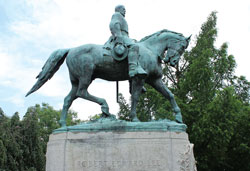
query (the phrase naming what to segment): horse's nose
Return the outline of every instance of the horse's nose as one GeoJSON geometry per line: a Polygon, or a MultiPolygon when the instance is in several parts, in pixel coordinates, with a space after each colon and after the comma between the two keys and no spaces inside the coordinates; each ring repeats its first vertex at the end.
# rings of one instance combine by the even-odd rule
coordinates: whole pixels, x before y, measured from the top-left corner
{"type": "Polygon", "coordinates": [[[178,61],[175,59],[170,61],[170,64],[173,68],[177,63],[178,61]]]}
{"type": "Polygon", "coordinates": [[[173,60],[172,63],[174,66],[177,64],[177,60],[173,60]]]}

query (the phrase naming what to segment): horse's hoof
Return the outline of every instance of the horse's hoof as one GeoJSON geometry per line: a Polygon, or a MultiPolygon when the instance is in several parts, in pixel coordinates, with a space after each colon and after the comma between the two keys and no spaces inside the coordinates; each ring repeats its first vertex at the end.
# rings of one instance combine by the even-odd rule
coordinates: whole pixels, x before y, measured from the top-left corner
{"type": "Polygon", "coordinates": [[[182,117],[179,113],[178,116],[177,114],[175,118],[176,122],[181,123],[183,123],[182,117]]]}
{"type": "Polygon", "coordinates": [[[101,115],[102,118],[106,118],[111,117],[111,114],[109,113],[103,112],[101,115]]]}
{"type": "Polygon", "coordinates": [[[136,117],[132,119],[132,122],[140,122],[140,120],[136,117]]]}
{"type": "Polygon", "coordinates": [[[60,120],[59,122],[61,126],[62,127],[66,127],[66,122],[64,120],[60,120]]]}
{"type": "Polygon", "coordinates": [[[116,116],[112,114],[111,113],[109,117],[112,119],[116,119],[116,116]]]}
{"type": "Polygon", "coordinates": [[[104,105],[101,107],[102,114],[108,116],[110,116],[109,109],[109,107],[104,105]]]}

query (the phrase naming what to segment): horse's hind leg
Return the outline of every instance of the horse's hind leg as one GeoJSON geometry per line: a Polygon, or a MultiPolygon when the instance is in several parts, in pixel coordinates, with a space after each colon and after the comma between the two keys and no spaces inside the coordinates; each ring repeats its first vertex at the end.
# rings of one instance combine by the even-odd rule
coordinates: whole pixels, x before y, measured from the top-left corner
{"type": "Polygon", "coordinates": [[[101,110],[103,115],[107,117],[108,116],[110,116],[109,109],[108,105],[105,99],[94,96],[90,94],[87,90],[89,86],[92,81],[89,77],[89,79],[85,77],[86,78],[82,77],[81,77],[79,81],[79,86],[77,92],[77,96],[87,100],[89,100],[93,102],[98,103],[100,106],[101,104],[101,110]]]}
{"type": "Polygon", "coordinates": [[[171,92],[164,84],[161,79],[155,79],[157,80],[150,81],[150,83],[149,84],[159,92],[170,101],[172,107],[175,114],[175,120],[180,123],[183,123],[182,118],[181,111],[176,102],[174,96],[171,92]]]}
{"type": "Polygon", "coordinates": [[[76,97],[77,87],[78,89],[77,85],[72,83],[72,88],[69,94],[65,97],[63,107],[61,114],[61,116],[60,121],[59,121],[62,127],[65,127],[66,125],[66,121],[68,110],[70,107],[73,101],[78,97],[76,97]]]}

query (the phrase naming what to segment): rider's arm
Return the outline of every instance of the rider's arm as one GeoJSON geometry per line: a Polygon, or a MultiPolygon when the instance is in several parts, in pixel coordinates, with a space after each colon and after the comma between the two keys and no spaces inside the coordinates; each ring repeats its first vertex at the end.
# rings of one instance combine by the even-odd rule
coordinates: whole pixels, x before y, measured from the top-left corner
{"type": "Polygon", "coordinates": [[[115,38],[123,36],[122,35],[121,31],[120,18],[120,14],[116,13],[112,16],[112,17],[111,21],[109,27],[110,25],[110,29],[112,34],[115,38]]]}
{"type": "Polygon", "coordinates": [[[112,33],[113,33],[115,37],[121,37],[122,36],[120,23],[115,23],[113,26],[113,28],[112,33]]]}

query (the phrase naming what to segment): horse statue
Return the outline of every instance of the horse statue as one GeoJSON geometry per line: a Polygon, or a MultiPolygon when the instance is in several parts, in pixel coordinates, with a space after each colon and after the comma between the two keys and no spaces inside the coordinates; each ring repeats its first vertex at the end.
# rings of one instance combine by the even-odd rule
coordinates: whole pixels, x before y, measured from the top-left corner
{"type": "Polygon", "coordinates": [[[87,89],[94,79],[98,78],[110,81],[118,81],[131,80],[131,89],[132,101],[130,114],[132,121],[137,122],[139,121],[136,115],[136,108],[144,83],[151,85],[154,88],[170,101],[172,107],[175,115],[175,120],[180,123],[183,123],[182,118],[181,111],[176,102],[174,96],[171,92],[165,85],[162,80],[162,59],[165,63],[169,63],[172,67],[178,64],[180,57],[188,46],[191,36],[187,38],[182,35],[182,34],[164,29],[146,37],[137,42],[139,49],[139,54],[140,56],[139,61],[142,68],[147,72],[147,76],[142,78],[140,77],[129,78],[128,71],[128,60],[116,61],[111,55],[107,56],[103,55],[104,45],[88,44],[73,48],[67,49],[61,49],[54,51],[44,65],[42,70],[36,78],[39,78],[35,84],[27,94],[27,96],[37,90],[55,74],[66,58],[66,61],[69,72],[72,88],[68,95],[65,97],[60,120],[61,127],[66,127],[66,118],[68,110],[75,99],[79,97],[97,103],[101,106],[102,116],[111,117],[108,105],[105,99],[94,96],[89,93],[87,89]]]}

